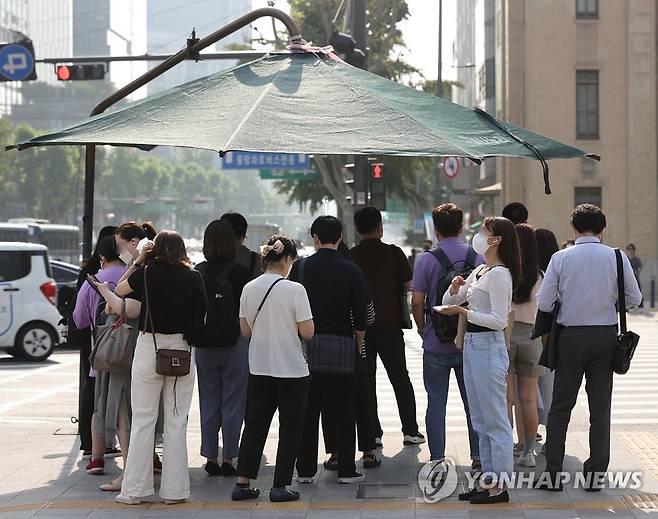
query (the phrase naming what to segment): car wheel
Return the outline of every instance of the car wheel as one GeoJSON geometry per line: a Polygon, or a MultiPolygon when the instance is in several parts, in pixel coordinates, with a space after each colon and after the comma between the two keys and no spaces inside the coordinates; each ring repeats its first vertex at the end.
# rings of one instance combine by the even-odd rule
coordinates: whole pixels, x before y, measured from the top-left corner
{"type": "Polygon", "coordinates": [[[36,362],[42,361],[48,358],[52,353],[57,343],[56,334],[48,324],[41,322],[33,322],[26,325],[17,333],[14,350],[14,355],[26,360],[36,362]]]}

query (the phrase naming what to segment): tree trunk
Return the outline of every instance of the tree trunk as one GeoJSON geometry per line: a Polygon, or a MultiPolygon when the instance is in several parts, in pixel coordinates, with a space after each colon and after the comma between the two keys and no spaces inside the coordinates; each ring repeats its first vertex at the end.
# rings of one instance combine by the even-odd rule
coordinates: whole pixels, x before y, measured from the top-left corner
{"type": "Polygon", "coordinates": [[[314,160],[318,170],[325,185],[330,192],[336,203],[337,207],[337,216],[343,224],[343,241],[349,246],[354,245],[353,210],[353,206],[351,201],[346,199],[348,189],[345,183],[342,173],[343,164],[341,156],[332,156],[318,157],[316,156],[314,160]]]}

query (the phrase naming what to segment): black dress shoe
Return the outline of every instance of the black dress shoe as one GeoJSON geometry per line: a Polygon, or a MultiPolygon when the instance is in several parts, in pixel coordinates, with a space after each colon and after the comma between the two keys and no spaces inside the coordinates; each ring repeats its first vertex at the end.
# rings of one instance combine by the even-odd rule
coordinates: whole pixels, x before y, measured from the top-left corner
{"type": "Polygon", "coordinates": [[[220,468],[220,472],[222,476],[227,477],[232,477],[237,475],[237,469],[234,468],[230,463],[224,462],[223,462],[220,468]]]}
{"type": "Polygon", "coordinates": [[[504,490],[499,493],[494,495],[490,495],[488,490],[485,492],[478,492],[475,496],[471,497],[469,501],[471,504],[484,505],[488,504],[505,503],[509,502],[509,494],[507,490],[504,490]]]}
{"type": "Polygon", "coordinates": [[[559,491],[563,491],[563,486],[561,481],[557,482],[555,477],[541,477],[533,482],[533,488],[538,490],[553,491],[557,492],[559,491]]]}
{"type": "Polygon", "coordinates": [[[207,462],[204,467],[204,469],[208,474],[209,476],[214,477],[219,476],[223,473],[222,472],[221,468],[217,463],[208,461],[207,462]]]}
{"type": "Polygon", "coordinates": [[[479,493],[488,493],[488,490],[481,490],[477,488],[473,488],[465,492],[458,495],[458,499],[461,501],[468,501],[473,497],[479,493]]]}

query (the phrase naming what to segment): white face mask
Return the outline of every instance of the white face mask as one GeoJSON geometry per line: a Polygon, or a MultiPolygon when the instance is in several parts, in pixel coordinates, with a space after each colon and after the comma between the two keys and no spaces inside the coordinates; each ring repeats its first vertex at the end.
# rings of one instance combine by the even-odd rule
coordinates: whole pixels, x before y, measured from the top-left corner
{"type": "Polygon", "coordinates": [[[485,255],[490,246],[488,243],[488,236],[479,231],[473,238],[472,242],[472,246],[476,253],[483,256],[485,255]]]}

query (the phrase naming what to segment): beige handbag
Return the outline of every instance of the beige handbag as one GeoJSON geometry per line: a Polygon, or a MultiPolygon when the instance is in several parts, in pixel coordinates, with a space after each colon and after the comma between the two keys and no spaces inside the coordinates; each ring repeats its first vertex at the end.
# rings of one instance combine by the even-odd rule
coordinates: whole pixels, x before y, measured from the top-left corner
{"type": "Polygon", "coordinates": [[[125,373],[130,372],[138,334],[138,328],[135,322],[129,322],[126,316],[125,309],[126,304],[124,299],[119,316],[103,325],[96,327],[96,344],[92,360],[94,370],[113,373],[125,373]]]}

